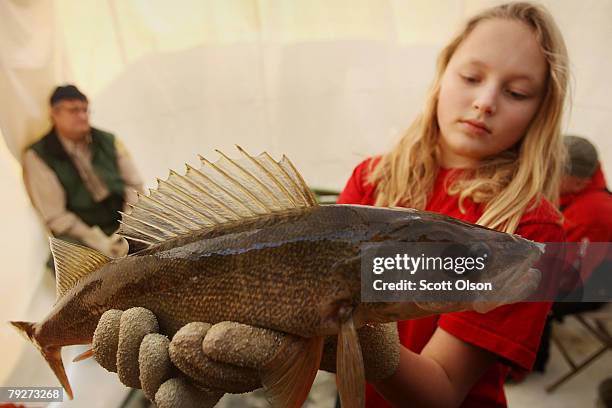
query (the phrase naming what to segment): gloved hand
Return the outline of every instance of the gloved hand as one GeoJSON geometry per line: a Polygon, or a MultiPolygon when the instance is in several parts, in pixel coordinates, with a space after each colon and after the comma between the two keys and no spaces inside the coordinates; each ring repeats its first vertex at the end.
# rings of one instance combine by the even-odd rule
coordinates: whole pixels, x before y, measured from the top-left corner
{"type": "MultiPolygon", "coordinates": [[[[223,394],[223,392],[209,389],[182,374],[172,363],[170,357],[170,342],[168,338],[158,333],[158,325],[156,317],[146,308],[131,308],[124,312],[119,310],[109,310],[103,314],[94,333],[92,348],[95,360],[108,371],[117,372],[121,382],[132,388],[142,388],[145,396],[159,408],[197,407],[205,408],[214,406],[223,394]]],[[[175,334],[173,342],[180,344],[189,338],[189,329],[187,333],[175,334]]]]}
{"type": "MultiPolygon", "coordinates": [[[[265,370],[267,364],[274,360],[287,358],[298,350],[303,339],[276,331],[254,327],[233,322],[222,322],[212,326],[206,323],[196,322],[187,324],[176,333],[171,341],[158,334],[148,334],[157,332],[157,323],[153,314],[145,308],[134,308],[123,312],[115,310],[107,311],[102,317],[94,334],[93,347],[95,360],[110,371],[118,372],[121,381],[131,387],[138,388],[142,385],[145,395],[160,407],[173,406],[166,403],[171,395],[175,401],[188,401],[197,391],[206,393],[210,401],[221,396],[223,392],[239,393],[251,391],[261,386],[260,370],[265,370]],[[173,376],[178,378],[165,381],[173,376]],[[172,369],[173,365],[180,370],[172,369]]],[[[395,372],[399,363],[399,340],[395,322],[383,325],[365,326],[358,331],[364,362],[366,380],[376,382],[388,377],[395,372]]],[[[336,372],[336,335],[326,339],[320,368],[327,371],[336,372]]]]}
{"type": "Polygon", "coordinates": [[[91,248],[96,250],[107,256],[114,258],[125,256],[128,251],[128,243],[124,238],[116,234],[112,234],[111,236],[107,236],[98,226],[93,226],[87,230],[87,231],[81,238],[84,243],[91,248]]]}

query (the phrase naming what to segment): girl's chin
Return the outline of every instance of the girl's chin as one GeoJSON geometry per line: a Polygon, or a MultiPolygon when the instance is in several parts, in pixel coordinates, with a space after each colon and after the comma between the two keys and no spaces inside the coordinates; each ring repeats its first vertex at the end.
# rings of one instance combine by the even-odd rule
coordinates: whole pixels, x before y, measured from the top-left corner
{"type": "Polygon", "coordinates": [[[476,154],[472,151],[464,151],[455,151],[443,152],[442,157],[442,166],[449,168],[464,168],[475,167],[479,163],[483,156],[476,154]]]}
{"type": "Polygon", "coordinates": [[[482,141],[464,137],[459,137],[448,141],[446,149],[452,153],[456,155],[468,157],[477,160],[479,160],[487,156],[487,150],[485,145],[484,147],[482,141]]]}

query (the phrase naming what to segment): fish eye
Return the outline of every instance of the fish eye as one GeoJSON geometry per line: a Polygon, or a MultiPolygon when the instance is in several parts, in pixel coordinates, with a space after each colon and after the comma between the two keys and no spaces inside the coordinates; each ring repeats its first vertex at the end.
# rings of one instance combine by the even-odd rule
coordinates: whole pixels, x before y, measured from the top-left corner
{"type": "Polygon", "coordinates": [[[481,257],[485,259],[486,260],[490,259],[491,255],[492,255],[490,247],[486,243],[482,242],[478,242],[470,245],[469,251],[471,257],[476,258],[481,257]]]}
{"type": "Polygon", "coordinates": [[[449,257],[454,258],[461,257],[465,257],[470,255],[469,247],[463,244],[459,243],[453,243],[445,248],[441,255],[444,258],[449,257]]]}
{"type": "Polygon", "coordinates": [[[490,263],[492,259],[492,252],[490,248],[486,243],[482,242],[478,242],[470,245],[470,256],[474,259],[477,266],[477,272],[483,272],[487,267],[490,263]]]}
{"type": "Polygon", "coordinates": [[[444,273],[456,279],[460,275],[467,275],[470,271],[465,266],[465,260],[470,254],[470,248],[464,244],[458,243],[453,243],[444,249],[441,254],[441,259],[442,257],[444,263],[448,263],[449,260],[452,260],[453,267],[451,269],[443,268],[444,273]]]}
{"type": "Polygon", "coordinates": [[[481,272],[486,269],[492,254],[489,246],[485,243],[481,242],[464,244],[462,243],[454,243],[443,250],[441,256],[443,259],[452,258],[455,263],[454,271],[445,271],[456,278],[459,275],[466,276],[475,272],[481,272]]]}

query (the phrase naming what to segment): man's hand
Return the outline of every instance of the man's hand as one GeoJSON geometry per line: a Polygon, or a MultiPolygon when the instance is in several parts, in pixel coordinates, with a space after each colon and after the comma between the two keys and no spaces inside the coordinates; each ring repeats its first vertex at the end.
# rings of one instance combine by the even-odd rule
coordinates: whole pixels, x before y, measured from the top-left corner
{"type": "Polygon", "coordinates": [[[91,248],[96,250],[109,257],[116,258],[127,255],[128,249],[128,243],[124,238],[116,234],[112,234],[111,236],[107,236],[98,226],[93,226],[83,235],[82,239],[85,244],[91,248]]]}
{"type": "MultiPolygon", "coordinates": [[[[261,372],[269,368],[271,362],[287,359],[300,350],[304,340],[298,337],[275,331],[232,322],[222,322],[214,325],[198,322],[189,323],[179,330],[171,341],[157,333],[157,320],[148,309],[134,308],[123,312],[112,309],[103,315],[94,334],[93,346],[95,359],[109,371],[118,372],[120,380],[130,387],[143,388],[145,395],[161,407],[174,405],[164,405],[170,395],[177,400],[189,399],[192,394],[200,391],[219,398],[223,392],[240,393],[251,391],[261,387],[261,372]],[[172,376],[181,388],[167,383],[172,376]]],[[[366,377],[370,382],[376,382],[393,375],[399,363],[399,340],[395,322],[386,325],[366,326],[358,331],[363,354],[366,377]]],[[[320,368],[335,373],[336,363],[336,336],[327,338],[320,368]]]]}
{"type": "Polygon", "coordinates": [[[118,258],[128,255],[129,245],[126,239],[119,235],[115,233],[109,237],[110,245],[110,252],[112,258],[118,258]]]}

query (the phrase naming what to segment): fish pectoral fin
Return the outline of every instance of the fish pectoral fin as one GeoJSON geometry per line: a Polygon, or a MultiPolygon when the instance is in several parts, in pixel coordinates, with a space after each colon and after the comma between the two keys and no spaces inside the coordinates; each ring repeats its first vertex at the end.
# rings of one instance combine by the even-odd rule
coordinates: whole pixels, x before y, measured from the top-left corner
{"type": "Polygon", "coordinates": [[[88,350],[80,354],[73,359],[72,362],[77,362],[85,360],[94,356],[94,354],[93,349],[88,349],[88,350]]]}
{"type": "Polygon", "coordinates": [[[262,383],[267,397],[273,407],[282,407],[297,408],[301,407],[306,399],[314,381],[322,357],[324,337],[313,337],[291,345],[292,349],[289,354],[286,350],[280,350],[275,358],[261,370],[262,383]]]}
{"type": "Polygon", "coordinates": [[[90,248],[75,244],[51,237],[50,238],[50,246],[54,261],[56,276],[56,291],[58,300],[83,277],[88,275],[110,261],[112,259],[105,255],[90,248]]]}
{"type": "Polygon", "coordinates": [[[353,408],[365,407],[365,373],[362,353],[358,335],[351,316],[347,321],[343,322],[338,336],[336,369],[337,373],[336,381],[342,407],[353,408]]]}

